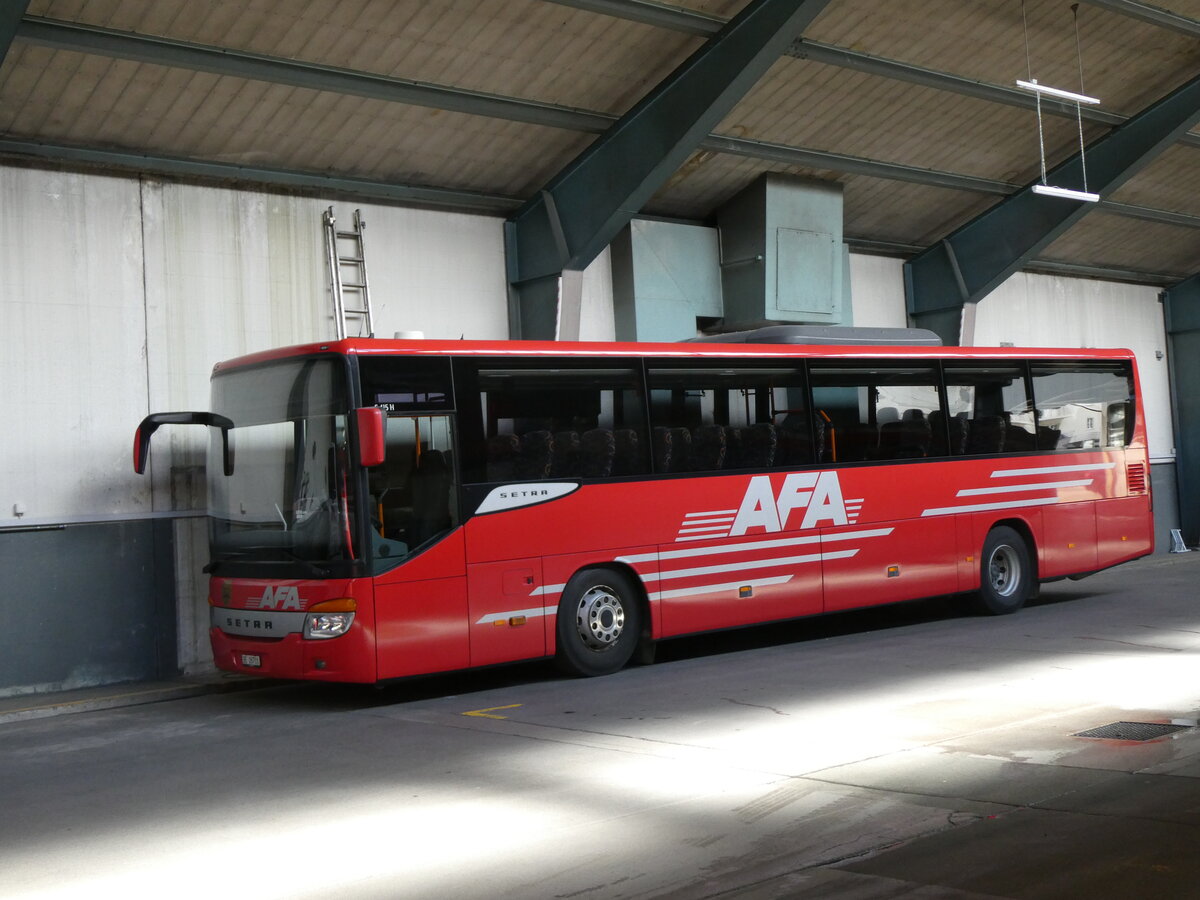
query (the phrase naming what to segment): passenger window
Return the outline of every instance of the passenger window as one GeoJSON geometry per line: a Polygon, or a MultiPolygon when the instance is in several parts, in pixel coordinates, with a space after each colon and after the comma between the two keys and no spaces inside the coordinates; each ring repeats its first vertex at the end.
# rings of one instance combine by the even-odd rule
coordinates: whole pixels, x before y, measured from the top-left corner
{"type": "Polygon", "coordinates": [[[650,395],[651,440],[655,472],[705,472],[810,465],[815,458],[802,369],[792,366],[681,366],[665,363],[648,367],[647,377],[650,395]]]}
{"type": "Polygon", "coordinates": [[[1027,452],[1036,448],[1034,409],[1027,390],[1024,364],[980,364],[949,364],[944,367],[947,397],[949,434],[952,455],[978,455],[1005,452],[1027,452]]]}
{"type": "Polygon", "coordinates": [[[1132,375],[1129,364],[1032,363],[1031,372],[1038,417],[1038,448],[1043,450],[1123,447],[1127,445],[1133,428],[1132,375]]]}
{"type": "Polygon", "coordinates": [[[933,365],[900,365],[881,361],[876,363],[814,363],[810,368],[814,413],[824,425],[825,437],[821,460],[827,462],[851,462],[871,460],[911,459],[947,455],[946,427],[940,404],[937,371],[933,365]]]}
{"type": "Polygon", "coordinates": [[[444,415],[390,415],[387,420],[385,462],[369,471],[370,515],[374,531],[374,559],[376,571],[386,570],[440,537],[458,524],[457,486],[455,482],[452,417],[444,415]]]}
{"type": "Polygon", "coordinates": [[[481,368],[478,373],[485,454],[470,479],[479,483],[555,479],[590,479],[644,474],[649,471],[649,451],[643,409],[640,372],[629,366],[606,368],[513,367],[481,368]]]}

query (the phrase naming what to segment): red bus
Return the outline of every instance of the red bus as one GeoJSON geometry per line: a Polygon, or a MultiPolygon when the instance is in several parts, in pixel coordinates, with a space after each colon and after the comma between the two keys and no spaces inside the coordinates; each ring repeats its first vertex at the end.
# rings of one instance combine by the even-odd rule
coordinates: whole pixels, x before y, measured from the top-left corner
{"type": "MultiPolygon", "coordinates": [[[[347,340],[256,353],[214,366],[211,411],[149,415],[135,438],[135,470],[145,470],[151,433],[162,423],[208,425],[211,639],[217,667],[280,678],[365,682],[553,656],[568,672],[597,676],[652,657],[655,642],[669,637],[942,595],[962,594],[983,614],[1012,613],[1046,581],[1080,576],[1153,552],[1147,447],[1134,358],[1129,351],[759,343],[749,340],[658,344],[347,340]]],[[[766,339],[797,340],[777,328],[766,339]]]]}

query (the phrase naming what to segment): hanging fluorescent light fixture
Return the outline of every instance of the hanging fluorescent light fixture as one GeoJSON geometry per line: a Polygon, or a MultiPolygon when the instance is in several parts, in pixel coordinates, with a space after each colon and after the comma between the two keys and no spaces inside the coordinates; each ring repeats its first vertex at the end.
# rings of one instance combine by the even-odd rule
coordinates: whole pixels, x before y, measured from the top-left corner
{"type": "Polygon", "coordinates": [[[1019,80],[1015,82],[1017,86],[1040,95],[1046,95],[1076,103],[1093,105],[1101,103],[1100,99],[1040,84],[1035,78],[1030,80],[1019,80]]]}
{"type": "Polygon", "coordinates": [[[1097,202],[1101,199],[1099,194],[1085,191],[1080,191],[1038,183],[1032,186],[1033,193],[1089,202],[1097,202]]]}
{"type": "Polygon", "coordinates": [[[1084,94],[1083,69],[1078,17],[1078,2],[1070,6],[1074,17],[1076,52],[1081,92],[1073,92],[1040,84],[1032,75],[1032,68],[1028,27],[1025,12],[1025,1],[1021,0],[1021,8],[1028,75],[1026,80],[1016,80],[1016,86],[1035,93],[1040,157],[1041,181],[1032,186],[1033,193],[1043,195],[1094,203],[1100,200],[1100,194],[1088,191],[1086,161],[1081,108],[1082,104],[1099,104],[1101,100],[1084,94]],[[1047,164],[1043,124],[1042,103],[1043,95],[1075,103],[1079,144],[1079,161],[1082,180],[1082,191],[1047,184],[1047,164]]]}

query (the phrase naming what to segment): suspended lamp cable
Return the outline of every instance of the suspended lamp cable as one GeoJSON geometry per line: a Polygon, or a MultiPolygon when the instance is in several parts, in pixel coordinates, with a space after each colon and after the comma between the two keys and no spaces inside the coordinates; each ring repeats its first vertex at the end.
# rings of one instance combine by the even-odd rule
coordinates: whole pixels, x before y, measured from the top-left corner
{"type": "MultiPolygon", "coordinates": [[[[1077,64],[1079,75],[1079,95],[1085,95],[1078,10],[1079,10],[1079,3],[1073,3],[1071,9],[1073,14],[1075,34],[1075,42],[1077,54],[1077,64]]],[[[1080,101],[1076,101],[1077,122],[1079,141],[1083,191],[1088,192],[1086,160],[1080,101]]]]}
{"type": "MultiPolygon", "coordinates": [[[[1038,127],[1038,135],[1041,183],[1044,187],[1047,182],[1047,172],[1042,110],[1041,106],[1042,92],[1035,89],[1036,116],[1038,127]]],[[[1024,43],[1027,66],[1027,74],[1028,84],[1037,85],[1037,81],[1033,77],[1032,73],[1030,43],[1025,0],[1021,0],[1021,9],[1024,43]]]]}

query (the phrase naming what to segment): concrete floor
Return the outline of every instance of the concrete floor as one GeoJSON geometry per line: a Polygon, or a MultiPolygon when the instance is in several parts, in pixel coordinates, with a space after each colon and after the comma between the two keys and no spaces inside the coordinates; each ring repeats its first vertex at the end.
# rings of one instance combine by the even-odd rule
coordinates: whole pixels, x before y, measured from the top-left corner
{"type": "Polygon", "coordinates": [[[1200,897],[1200,553],[1154,557],[1080,582],[1051,585],[1021,614],[997,619],[960,616],[948,599],[665,644],[658,664],[599,679],[565,680],[542,664],[408,683],[383,690],[286,685],[0,724],[0,893],[1,897],[458,898],[1080,898],[1200,897]],[[1172,722],[1189,726],[1149,743],[1081,738],[1075,732],[1119,721],[1172,722]]]}

